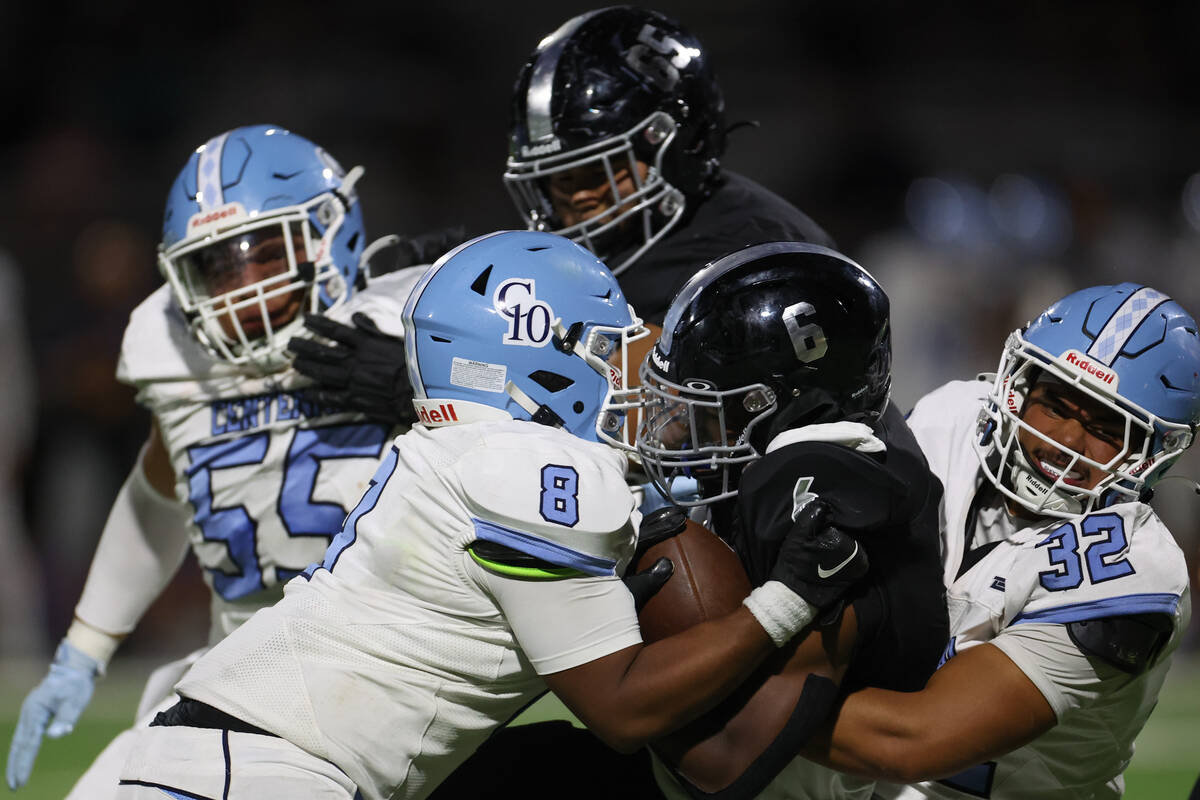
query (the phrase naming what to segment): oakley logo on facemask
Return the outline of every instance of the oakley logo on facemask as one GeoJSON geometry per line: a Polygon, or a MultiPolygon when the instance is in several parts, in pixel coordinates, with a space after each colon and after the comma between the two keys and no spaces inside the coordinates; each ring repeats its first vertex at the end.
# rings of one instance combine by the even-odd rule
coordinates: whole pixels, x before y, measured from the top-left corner
{"type": "Polygon", "coordinates": [[[503,316],[511,320],[501,341],[507,345],[543,347],[550,341],[552,332],[551,326],[554,315],[549,305],[536,299],[534,279],[513,278],[501,283],[494,292],[493,306],[503,316]]]}
{"type": "Polygon", "coordinates": [[[806,302],[800,302],[787,307],[782,314],[782,319],[786,327],[796,355],[800,361],[807,363],[820,359],[826,354],[828,347],[824,332],[818,325],[812,322],[801,324],[805,319],[815,315],[815,310],[812,305],[806,302]]]}
{"type": "Polygon", "coordinates": [[[692,54],[676,40],[664,32],[660,31],[650,24],[645,24],[640,31],[637,44],[630,48],[626,56],[626,61],[628,65],[664,92],[671,92],[680,79],[679,70],[684,68],[691,62],[692,54]]]}

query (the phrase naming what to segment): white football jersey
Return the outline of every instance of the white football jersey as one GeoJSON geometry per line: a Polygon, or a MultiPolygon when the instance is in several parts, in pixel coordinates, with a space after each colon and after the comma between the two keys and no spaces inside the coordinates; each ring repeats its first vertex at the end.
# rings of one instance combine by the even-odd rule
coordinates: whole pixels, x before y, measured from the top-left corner
{"type": "MultiPolygon", "coordinates": [[[[386,425],[364,422],[360,416],[309,402],[298,391],[311,382],[290,368],[264,375],[212,359],[193,337],[166,284],[135,309],[125,332],[117,378],[137,388],[137,400],[154,414],[176,475],[176,495],[192,509],[191,545],[213,592],[212,642],[222,637],[257,610],[278,600],[282,584],[321,558],[349,509],[361,497],[381,455],[397,431],[386,425]]],[[[403,335],[401,313],[408,294],[424,269],[415,267],[372,280],[369,288],[330,312],[329,317],[345,321],[355,310],[367,313],[388,333],[403,335]]]]}
{"type": "Polygon", "coordinates": [[[1119,797],[1123,789],[1121,774],[1132,757],[1134,740],[1154,706],[1173,652],[1191,615],[1187,573],[1182,552],[1149,506],[1137,502],[1119,504],[1068,519],[1045,517],[1032,524],[1015,517],[978,527],[970,548],[992,543],[992,549],[956,578],[964,554],[964,532],[971,503],[981,483],[979,465],[971,441],[988,384],[979,381],[950,383],[927,396],[915,406],[908,422],[944,488],[942,531],[945,548],[951,637],[944,659],[985,642],[1000,648],[1040,690],[1059,719],[1056,726],[1026,746],[953,777],[908,787],[877,785],[876,793],[884,797],[1098,798],[1119,797]],[[1154,664],[1139,676],[1130,676],[1105,663],[1084,655],[1068,636],[1067,623],[1135,613],[1164,613],[1174,620],[1174,632],[1154,664]]]}
{"type": "Polygon", "coordinates": [[[257,614],[200,660],[176,687],[181,694],[208,703],[337,765],[356,783],[365,799],[424,797],[497,728],[546,688],[539,675],[572,668],[642,641],[632,598],[618,577],[633,554],[637,517],[625,479],[626,458],[622,452],[532,422],[501,420],[429,429],[420,424],[395,441],[360,503],[351,512],[320,566],[288,584],[281,602],[257,614]],[[578,577],[539,580],[505,577],[480,565],[466,547],[477,539],[496,542],[577,571],[578,577]]]}

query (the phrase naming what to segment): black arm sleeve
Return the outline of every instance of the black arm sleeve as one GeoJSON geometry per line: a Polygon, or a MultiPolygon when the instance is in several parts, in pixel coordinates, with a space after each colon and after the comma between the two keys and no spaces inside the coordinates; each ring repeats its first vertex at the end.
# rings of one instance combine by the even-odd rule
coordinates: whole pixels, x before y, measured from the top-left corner
{"type": "Polygon", "coordinates": [[[795,757],[801,745],[827,717],[836,703],[839,692],[837,684],[828,678],[810,674],[806,679],[799,701],[779,735],[732,784],[721,790],[711,793],[699,789],[682,776],[676,773],[675,778],[695,800],[748,800],[758,796],[795,757]]]}

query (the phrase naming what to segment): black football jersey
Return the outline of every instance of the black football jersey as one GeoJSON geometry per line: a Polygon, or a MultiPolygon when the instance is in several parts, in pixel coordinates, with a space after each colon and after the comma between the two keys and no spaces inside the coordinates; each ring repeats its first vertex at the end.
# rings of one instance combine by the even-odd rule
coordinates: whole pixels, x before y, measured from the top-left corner
{"type": "Polygon", "coordinates": [[[900,413],[890,405],[873,431],[887,445],[886,453],[864,454],[839,445],[822,442],[802,442],[783,446],[753,463],[742,476],[731,537],[755,586],[766,579],[769,566],[746,556],[757,544],[749,536],[780,542],[791,527],[793,510],[815,495],[831,508],[830,523],[853,535],[867,552],[870,565],[868,575],[845,599],[853,605],[857,617],[858,639],[852,664],[841,685],[846,692],[869,685],[903,692],[921,689],[934,670],[949,637],[939,544],[939,508],[942,486],[929,470],[925,459],[900,413]]]}
{"type": "MultiPolygon", "coordinates": [[[[723,182],[675,228],[653,246],[617,278],[627,300],[645,321],[660,324],[673,298],[692,275],[710,262],[747,245],[773,241],[800,241],[833,247],[833,241],[817,224],[787,201],[753,181],[735,173],[722,171],[723,182]]],[[[619,265],[626,256],[619,254],[607,262],[619,265]]]]}

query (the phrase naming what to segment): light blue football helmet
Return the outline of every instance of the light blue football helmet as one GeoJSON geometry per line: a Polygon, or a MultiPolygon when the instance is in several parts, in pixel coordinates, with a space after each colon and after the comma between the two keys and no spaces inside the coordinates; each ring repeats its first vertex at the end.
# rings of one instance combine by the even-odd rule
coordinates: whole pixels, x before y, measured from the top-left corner
{"type": "Polygon", "coordinates": [[[613,275],[596,256],[568,239],[547,232],[501,231],[467,241],[441,257],[425,274],[410,295],[403,313],[408,367],[414,391],[414,405],[421,423],[432,426],[505,418],[534,421],[560,427],[581,438],[632,450],[632,434],[623,423],[626,412],[636,405],[637,392],[624,386],[629,367],[628,344],[649,334],[624,297],[613,275]]]}
{"type": "Polygon", "coordinates": [[[364,170],[357,166],[347,174],[333,157],[309,140],[277,126],[256,125],[237,128],[214,137],[196,149],[172,185],[167,198],[158,262],[199,343],[215,358],[274,370],[284,363],[283,349],[306,313],[320,313],[344,301],[354,291],[366,235],[354,186],[364,170]]]}
{"type": "Polygon", "coordinates": [[[986,475],[1003,494],[1039,515],[1071,516],[1119,502],[1139,499],[1192,443],[1200,417],[1200,341],[1195,320],[1166,294],[1132,283],[1083,289],[1054,303],[1030,325],[1009,335],[991,393],[980,416],[980,436],[975,445],[986,475]],[[1021,411],[1031,386],[1049,375],[1115,411],[1125,422],[1123,446],[1109,462],[1100,464],[1038,432],[1021,419],[1021,411]],[[1055,475],[1034,467],[1016,438],[1020,430],[1030,432],[1067,454],[1072,460],[1055,475]],[[1078,463],[1109,473],[1089,490],[1067,482],[1067,476],[1078,463]]]}

